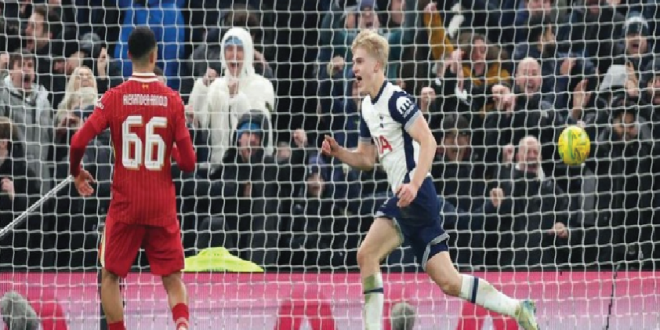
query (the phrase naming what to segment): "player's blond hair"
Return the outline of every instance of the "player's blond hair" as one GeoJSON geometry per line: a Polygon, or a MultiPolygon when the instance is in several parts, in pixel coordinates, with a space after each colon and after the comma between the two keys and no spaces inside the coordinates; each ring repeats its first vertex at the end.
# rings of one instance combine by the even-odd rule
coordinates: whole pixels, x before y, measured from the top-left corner
{"type": "Polygon", "coordinates": [[[382,36],[376,32],[372,30],[362,30],[356,37],[353,42],[351,48],[354,53],[357,48],[362,48],[367,51],[369,55],[374,57],[384,68],[388,60],[390,48],[387,39],[382,36]]]}

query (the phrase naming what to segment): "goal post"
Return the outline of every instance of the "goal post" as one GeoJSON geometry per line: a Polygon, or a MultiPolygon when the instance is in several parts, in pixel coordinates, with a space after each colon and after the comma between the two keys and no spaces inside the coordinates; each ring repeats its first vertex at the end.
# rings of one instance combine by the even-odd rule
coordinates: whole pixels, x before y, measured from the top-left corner
{"type": "MultiPolygon", "coordinates": [[[[356,253],[379,207],[392,196],[382,164],[362,173],[320,153],[321,142],[328,135],[350,150],[359,146],[362,95],[355,84],[351,44],[361,29],[375,29],[389,41],[387,80],[408,92],[438,143],[431,172],[437,193],[445,202],[441,215],[450,238],[450,254],[458,269],[484,278],[510,297],[535,299],[542,329],[656,329],[659,323],[660,235],[660,63],[656,57],[660,7],[651,1],[507,1],[364,0],[286,1],[240,0],[48,1],[43,4],[6,1],[0,8],[0,152],[0,297],[9,292],[19,293],[33,306],[45,330],[53,319],[65,322],[69,330],[106,329],[100,302],[100,273],[97,250],[111,199],[114,155],[108,131],[90,142],[82,163],[97,181],[92,197],[79,197],[69,175],[68,144],[104,93],[131,77],[127,41],[130,30],[147,25],[155,32],[159,48],[157,76],[184,99],[187,123],[198,159],[194,173],[183,173],[173,164],[172,175],[188,268],[182,273],[190,299],[191,325],[196,329],[361,329],[362,293],[356,253]],[[590,155],[582,165],[568,166],[560,159],[557,141],[565,126],[581,126],[590,138],[590,155]],[[492,200],[498,187],[504,196],[496,208],[492,200]],[[60,311],[49,319],[43,306],[60,311]]],[[[443,294],[427,277],[408,247],[395,249],[382,263],[385,296],[384,329],[408,329],[401,320],[414,315],[414,329],[510,329],[512,321],[443,294]]],[[[149,330],[172,327],[171,315],[160,279],[150,274],[149,262],[142,250],[121,287],[127,327],[149,330]]],[[[131,133],[131,143],[149,146],[160,141],[155,128],[147,141],[131,133]]]]}

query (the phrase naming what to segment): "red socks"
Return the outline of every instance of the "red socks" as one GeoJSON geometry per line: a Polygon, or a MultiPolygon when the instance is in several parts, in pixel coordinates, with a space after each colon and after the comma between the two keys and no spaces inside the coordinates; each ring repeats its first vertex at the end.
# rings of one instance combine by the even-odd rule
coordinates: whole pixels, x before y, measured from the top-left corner
{"type": "Polygon", "coordinates": [[[108,330],[126,330],[125,326],[123,321],[118,321],[120,322],[110,323],[108,325],[108,330]]]}
{"type": "MultiPolygon", "coordinates": [[[[184,329],[189,329],[189,310],[187,305],[183,303],[179,303],[172,308],[172,313],[174,322],[176,326],[175,329],[179,330],[184,329]]],[[[108,330],[114,330],[113,328],[108,330]]]]}

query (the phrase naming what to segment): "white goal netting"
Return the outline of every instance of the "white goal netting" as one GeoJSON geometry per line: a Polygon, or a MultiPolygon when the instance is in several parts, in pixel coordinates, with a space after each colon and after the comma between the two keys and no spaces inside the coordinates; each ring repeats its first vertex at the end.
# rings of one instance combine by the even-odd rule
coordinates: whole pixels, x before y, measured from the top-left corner
{"type": "MultiPolygon", "coordinates": [[[[451,254],[460,270],[482,276],[511,296],[536,299],[541,329],[660,329],[660,211],[660,56],[656,35],[660,34],[660,6],[654,0],[320,0],[31,0],[8,0],[0,3],[0,274],[0,295],[16,291],[29,301],[43,329],[106,329],[100,310],[97,249],[110,198],[113,154],[107,135],[100,135],[88,146],[83,162],[97,180],[93,197],[81,198],[70,184],[9,230],[10,223],[67,176],[70,138],[89,115],[98,97],[130,76],[126,43],[132,28],[147,25],[156,33],[159,46],[159,76],[185,99],[188,123],[199,161],[195,173],[173,170],[187,266],[184,277],[190,297],[192,329],[360,329],[362,293],[355,253],[378,208],[390,195],[383,170],[360,172],[320,155],[320,143],[327,134],[349,149],[357,146],[360,97],[353,85],[350,44],[360,29],[377,29],[391,42],[387,77],[415,97],[439,143],[432,172],[438,194],[445,198],[444,226],[451,236],[451,254]],[[591,138],[591,154],[583,166],[564,166],[557,153],[556,140],[566,125],[582,125],[591,138]],[[238,62],[223,63],[222,43],[231,27],[247,29],[254,43],[243,42],[238,62]],[[506,198],[497,210],[489,203],[492,188],[501,188],[506,198]],[[245,72],[237,84],[226,79],[229,70],[245,72]],[[217,87],[216,99],[206,97],[217,87]]],[[[387,329],[407,329],[389,321],[392,309],[404,300],[416,310],[414,329],[517,329],[514,322],[444,295],[424,274],[409,249],[403,247],[384,260],[387,329]]],[[[122,288],[128,329],[165,329],[173,326],[160,280],[150,274],[147,259],[141,252],[122,288]]],[[[13,312],[3,309],[5,322],[13,312]]]]}

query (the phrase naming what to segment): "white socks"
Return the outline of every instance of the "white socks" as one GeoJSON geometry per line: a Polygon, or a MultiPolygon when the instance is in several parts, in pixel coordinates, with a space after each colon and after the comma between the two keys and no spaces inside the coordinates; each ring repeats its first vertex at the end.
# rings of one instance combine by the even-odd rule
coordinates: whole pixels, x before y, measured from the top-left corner
{"type": "Polygon", "coordinates": [[[470,275],[461,274],[462,280],[462,285],[459,297],[490,310],[507,316],[514,317],[519,304],[519,300],[511,298],[494,288],[491,284],[484,280],[470,275]]]}
{"type": "MultiPolygon", "coordinates": [[[[519,306],[520,302],[516,299],[511,298],[494,288],[491,284],[484,280],[470,275],[466,275],[462,274],[462,284],[459,297],[492,311],[506,316],[515,317],[516,311],[519,306]]],[[[364,330],[381,330],[383,327],[383,319],[384,297],[383,282],[381,273],[377,273],[364,279],[362,284],[364,296],[363,316],[364,330]]]]}
{"type": "Polygon", "coordinates": [[[378,330],[382,329],[383,321],[383,316],[384,294],[382,275],[379,272],[364,279],[362,284],[364,296],[363,316],[364,328],[366,330],[378,330]]]}

